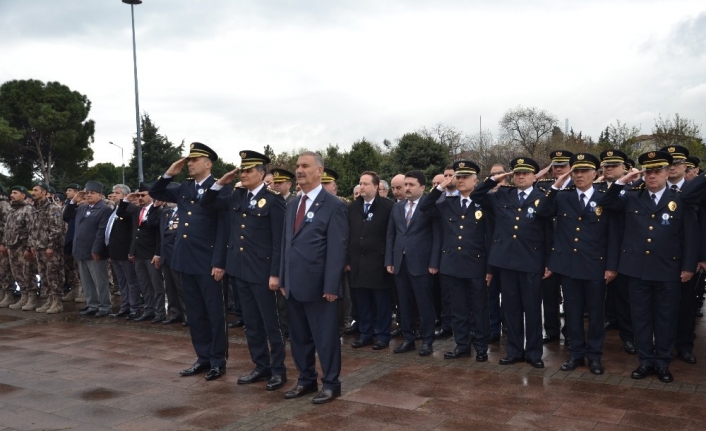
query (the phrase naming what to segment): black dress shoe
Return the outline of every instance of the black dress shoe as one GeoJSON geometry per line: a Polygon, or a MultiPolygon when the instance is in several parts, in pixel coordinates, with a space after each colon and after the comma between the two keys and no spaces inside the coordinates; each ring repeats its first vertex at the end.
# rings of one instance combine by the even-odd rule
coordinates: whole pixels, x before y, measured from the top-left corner
{"type": "Polygon", "coordinates": [[[329,389],[323,389],[311,400],[315,404],[322,404],[327,403],[340,396],[341,392],[340,388],[335,390],[329,389]]]}
{"type": "Polygon", "coordinates": [[[625,351],[629,354],[636,354],[636,348],[633,342],[631,341],[623,341],[623,347],[625,351]]]}
{"type": "Polygon", "coordinates": [[[499,342],[500,338],[500,335],[498,334],[494,334],[490,336],[488,342],[490,344],[494,343],[499,342]]]}
{"type": "Polygon", "coordinates": [[[286,392],[284,396],[287,399],[292,399],[300,397],[307,394],[317,392],[318,390],[318,386],[316,382],[314,382],[305,386],[297,385],[292,389],[286,392]]]}
{"type": "Polygon", "coordinates": [[[391,334],[390,334],[392,338],[399,337],[400,337],[403,335],[402,330],[399,326],[398,328],[391,332],[391,334]]]}
{"type": "Polygon", "coordinates": [[[640,365],[639,367],[632,372],[631,377],[633,379],[643,379],[647,377],[647,376],[655,373],[655,368],[653,367],[640,365]]]}
{"type": "Polygon", "coordinates": [[[98,311],[97,309],[92,309],[88,308],[81,311],[79,313],[80,315],[85,316],[95,315],[98,311]]]}
{"type": "Polygon", "coordinates": [[[183,322],[183,320],[182,318],[178,316],[176,317],[173,316],[168,318],[161,323],[166,324],[172,324],[176,323],[183,322]]]}
{"type": "Polygon", "coordinates": [[[253,370],[249,375],[242,376],[237,379],[237,384],[249,384],[264,380],[272,376],[271,371],[261,371],[253,370]]]}
{"type": "Polygon", "coordinates": [[[499,362],[500,365],[511,365],[516,363],[525,362],[525,357],[516,357],[508,356],[500,359],[499,362]]]}
{"type": "Polygon", "coordinates": [[[351,347],[355,348],[359,348],[374,344],[372,343],[374,342],[370,339],[371,340],[359,340],[361,339],[354,341],[351,345],[351,347]]]}
{"type": "Polygon", "coordinates": [[[210,381],[217,379],[223,376],[226,372],[226,368],[224,367],[212,367],[208,372],[205,377],[205,380],[210,381]]]}
{"type": "Polygon", "coordinates": [[[164,317],[155,317],[155,318],[151,320],[151,324],[155,324],[162,323],[164,321],[164,317]]]}
{"type": "Polygon", "coordinates": [[[117,313],[109,314],[109,317],[112,318],[116,318],[129,315],[130,314],[129,310],[121,310],[117,313]]]}
{"type": "Polygon", "coordinates": [[[565,362],[565,363],[561,365],[560,370],[563,371],[572,371],[576,369],[577,367],[586,365],[585,364],[585,359],[583,358],[570,358],[570,359],[565,362]]]}
{"type": "Polygon", "coordinates": [[[677,356],[683,361],[689,364],[696,364],[697,361],[695,357],[692,353],[688,352],[684,352],[682,353],[678,353],[677,356]]]}
{"type": "Polygon", "coordinates": [[[604,368],[600,361],[600,360],[595,359],[597,360],[590,360],[589,363],[589,369],[592,374],[597,375],[602,375],[604,372],[604,368]]]}
{"type": "Polygon", "coordinates": [[[460,350],[456,348],[452,351],[444,353],[444,359],[455,359],[463,357],[470,357],[471,355],[470,349],[468,350],[460,350]]]}
{"type": "Polygon", "coordinates": [[[401,345],[393,349],[394,354],[395,353],[402,353],[416,350],[416,346],[414,341],[407,341],[405,340],[401,345]]]}
{"type": "Polygon", "coordinates": [[[195,363],[194,365],[180,372],[180,375],[184,377],[199,374],[205,372],[210,369],[210,366],[205,364],[195,363]]]}
{"type": "Polygon", "coordinates": [[[606,322],[604,326],[604,328],[606,331],[610,330],[614,330],[619,328],[619,327],[617,322],[606,322]]]}
{"type": "Polygon", "coordinates": [[[656,369],[656,372],[658,376],[659,381],[666,383],[670,383],[674,380],[673,376],[667,367],[660,367],[656,369]]]}
{"type": "Polygon", "coordinates": [[[90,306],[86,306],[82,308],[77,311],[82,312],[90,310],[90,306]]]}
{"type": "Polygon", "coordinates": [[[287,381],[287,377],[283,375],[273,375],[269,380],[266,386],[266,390],[269,391],[273,391],[281,388],[287,381]]]}
{"type": "Polygon", "coordinates": [[[99,318],[106,317],[110,314],[109,313],[108,311],[97,311],[94,316],[95,318],[99,318]]]}
{"type": "Polygon", "coordinates": [[[452,336],[453,335],[452,331],[445,329],[444,330],[443,328],[437,331],[436,331],[434,335],[435,339],[447,338],[452,336]]]}
{"type": "Polygon", "coordinates": [[[542,359],[532,360],[528,359],[527,362],[528,363],[534,368],[536,368],[540,369],[545,367],[545,365],[542,359]]]}
{"type": "Polygon", "coordinates": [[[358,322],[353,322],[349,327],[344,330],[344,334],[349,335],[353,335],[359,332],[359,327],[358,322]]]}
{"type": "Polygon", "coordinates": [[[389,346],[389,342],[377,341],[373,344],[372,349],[375,350],[381,350],[386,348],[389,346]]]}
{"type": "Polygon", "coordinates": [[[143,314],[143,315],[133,320],[136,322],[148,321],[150,321],[156,317],[152,314],[143,314]]]}
{"type": "Polygon", "coordinates": [[[487,352],[477,352],[476,355],[476,361],[479,362],[484,362],[488,361],[488,356],[487,352]]]}
{"type": "Polygon", "coordinates": [[[552,342],[561,340],[559,336],[544,336],[542,342],[544,344],[552,343],[552,342]]]}
{"type": "Polygon", "coordinates": [[[232,323],[232,326],[229,326],[233,328],[242,327],[245,325],[243,319],[239,319],[232,323]]]}
{"type": "Polygon", "coordinates": [[[130,313],[124,318],[127,320],[133,320],[139,317],[139,314],[137,313],[130,313]]]}
{"type": "Polygon", "coordinates": [[[425,343],[427,344],[422,344],[422,346],[419,352],[419,356],[428,356],[432,354],[433,352],[433,347],[431,343],[425,343]]]}

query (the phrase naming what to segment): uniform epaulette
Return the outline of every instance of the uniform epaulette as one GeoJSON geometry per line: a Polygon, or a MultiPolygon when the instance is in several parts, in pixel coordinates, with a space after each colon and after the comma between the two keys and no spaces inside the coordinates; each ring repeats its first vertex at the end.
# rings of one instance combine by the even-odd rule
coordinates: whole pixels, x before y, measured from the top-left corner
{"type": "Polygon", "coordinates": [[[645,185],[645,183],[643,182],[637,186],[631,187],[630,186],[629,190],[639,190],[644,189],[645,185]]]}
{"type": "Polygon", "coordinates": [[[573,185],[571,186],[570,186],[560,190],[561,191],[575,191],[576,189],[577,188],[573,185]]]}
{"type": "Polygon", "coordinates": [[[553,182],[557,181],[555,179],[547,178],[543,178],[535,181],[538,182],[549,182],[549,181],[553,182]]]}
{"type": "Polygon", "coordinates": [[[516,186],[514,185],[501,185],[501,188],[516,188],[516,186]]]}
{"type": "Polygon", "coordinates": [[[604,180],[597,180],[592,182],[594,183],[592,184],[604,184],[607,182],[604,180]]]}
{"type": "Polygon", "coordinates": [[[267,189],[266,187],[266,191],[267,191],[275,195],[280,195],[280,192],[277,191],[268,187],[267,189]]]}

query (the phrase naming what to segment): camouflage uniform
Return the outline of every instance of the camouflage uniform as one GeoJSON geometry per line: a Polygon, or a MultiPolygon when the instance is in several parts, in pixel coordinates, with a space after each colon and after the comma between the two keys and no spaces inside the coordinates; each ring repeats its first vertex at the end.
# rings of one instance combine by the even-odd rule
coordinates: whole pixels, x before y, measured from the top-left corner
{"type": "Polygon", "coordinates": [[[61,213],[61,208],[48,199],[36,202],[29,225],[29,246],[33,249],[43,288],[45,288],[49,296],[49,300],[44,306],[37,309],[38,312],[45,312],[49,310],[53,302],[61,303],[61,298],[63,294],[64,270],[63,264],[64,224],[61,213]],[[52,257],[48,257],[46,253],[49,248],[53,251],[52,257]]]}
{"type": "Polygon", "coordinates": [[[28,243],[29,235],[28,227],[33,211],[32,205],[25,201],[11,203],[11,210],[7,215],[3,237],[3,245],[8,248],[9,255],[9,259],[12,275],[20,287],[22,298],[17,302],[9,307],[15,309],[26,307],[28,300],[30,304],[36,302],[36,284],[33,279],[34,275],[32,271],[32,262],[25,260],[24,253],[30,250],[28,243]]]}
{"type": "MultiPolygon", "coordinates": [[[[9,261],[9,257],[0,254],[0,308],[5,308],[11,304],[12,297],[12,293],[14,290],[14,280],[12,276],[9,261]]],[[[3,236],[6,218],[11,209],[10,205],[6,198],[2,197],[0,200],[0,244],[3,244],[3,236]]]]}

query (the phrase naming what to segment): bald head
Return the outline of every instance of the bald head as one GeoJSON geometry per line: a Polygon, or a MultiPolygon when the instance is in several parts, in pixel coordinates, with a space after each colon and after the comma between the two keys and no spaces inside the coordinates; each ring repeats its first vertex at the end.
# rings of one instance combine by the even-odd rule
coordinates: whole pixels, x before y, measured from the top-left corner
{"type": "Polygon", "coordinates": [[[444,175],[442,174],[438,174],[433,178],[432,183],[432,187],[436,187],[443,182],[444,178],[444,175]]]}
{"type": "Polygon", "coordinates": [[[404,184],[405,177],[403,174],[399,174],[392,178],[391,182],[391,186],[392,192],[396,200],[400,201],[405,199],[404,184]]]}

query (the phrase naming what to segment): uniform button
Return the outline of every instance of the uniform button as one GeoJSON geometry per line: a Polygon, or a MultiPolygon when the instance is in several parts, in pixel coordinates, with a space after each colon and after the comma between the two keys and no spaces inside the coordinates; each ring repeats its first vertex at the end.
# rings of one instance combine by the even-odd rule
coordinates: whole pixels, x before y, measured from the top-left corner
{"type": "Polygon", "coordinates": [[[461,229],[465,228],[463,226],[459,226],[460,230],[461,229]]]}
{"type": "Polygon", "coordinates": [[[578,226],[576,229],[577,232],[581,230],[580,229],[578,226]]]}
{"type": "Polygon", "coordinates": [[[185,234],[184,233],[183,238],[187,238],[187,235],[185,234]]]}
{"type": "Polygon", "coordinates": [[[243,247],[240,247],[239,250],[240,251],[242,252],[243,251],[243,247]]]}
{"type": "Polygon", "coordinates": [[[458,239],[461,240],[462,238],[462,236],[458,236],[458,239]]]}
{"type": "Polygon", "coordinates": [[[651,243],[652,241],[651,237],[650,239],[649,237],[647,240],[648,243],[651,243]]]}
{"type": "Polygon", "coordinates": [[[516,217],[516,220],[518,221],[521,219],[518,217],[516,217]]]}
{"type": "Polygon", "coordinates": [[[653,214],[652,213],[651,218],[655,218],[655,215],[653,214]]]}
{"type": "Polygon", "coordinates": [[[244,236],[240,236],[240,239],[243,240],[244,238],[244,236]]]}
{"type": "Polygon", "coordinates": [[[646,255],[649,255],[650,253],[650,252],[648,249],[646,252],[646,255]]]}
{"type": "Polygon", "coordinates": [[[188,221],[187,223],[183,224],[188,227],[189,225],[188,221]]]}
{"type": "Polygon", "coordinates": [[[573,252],[577,252],[577,249],[573,249],[573,252]]]}
{"type": "Polygon", "coordinates": [[[520,208],[518,208],[518,212],[521,212],[523,210],[520,208]]]}
{"type": "Polygon", "coordinates": [[[244,230],[245,226],[246,225],[241,225],[241,229],[242,227],[244,230]]]}
{"type": "Polygon", "coordinates": [[[244,214],[243,212],[242,217],[245,218],[246,216],[245,212],[244,214]]]}
{"type": "Polygon", "coordinates": [[[578,221],[581,221],[583,219],[580,217],[578,217],[578,221]]]}
{"type": "Polygon", "coordinates": [[[460,251],[461,249],[461,247],[456,248],[460,251]]]}
{"type": "Polygon", "coordinates": [[[517,230],[518,230],[518,226],[514,226],[514,229],[517,230]]]}
{"type": "Polygon", "coordinates": [[[189,211],[188,213],[187,211],[187,215],[190,215],[193,214],[189,211]]]}
{"type": "Polygon", "coordinates": [[[576,238],[575,237],[574,242],[579,242],[579,240],[580,239],[576,238]]]}
{"type": "Polygon", "coordinates": [[[653,230],[653,226],[649,226],[649,228],[648,228],[651,232],[653,230]]]}
{"type": "Polygon", "coordinates": [[[465,216],[463,215],[462,214],[461,219],[465,219],[465,216]]]}
{"type": "Polygon", "coordinates": [[[513,239],[516,239],[518,237],[515,235],[513,235],[513,239]]]}

